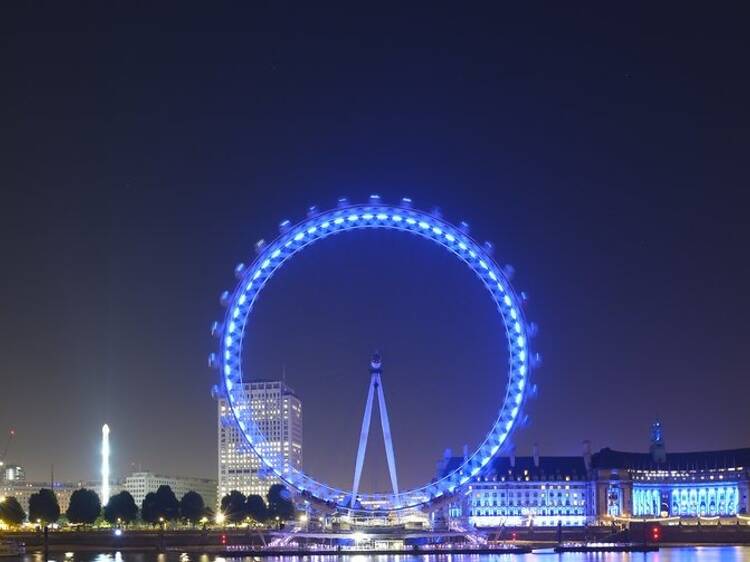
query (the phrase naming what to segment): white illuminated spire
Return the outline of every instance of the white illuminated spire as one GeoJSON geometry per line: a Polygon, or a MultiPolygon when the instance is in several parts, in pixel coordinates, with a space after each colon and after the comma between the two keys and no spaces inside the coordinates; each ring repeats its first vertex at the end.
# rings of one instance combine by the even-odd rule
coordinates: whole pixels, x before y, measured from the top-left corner
{"type": "Polygon", "coordinates": [[[101,466],[101,505],[105,506],[108,502],[110,495],[110,449],[109,436],[110,430],[108,425],[104,424],[102,428],[101,466]]]}

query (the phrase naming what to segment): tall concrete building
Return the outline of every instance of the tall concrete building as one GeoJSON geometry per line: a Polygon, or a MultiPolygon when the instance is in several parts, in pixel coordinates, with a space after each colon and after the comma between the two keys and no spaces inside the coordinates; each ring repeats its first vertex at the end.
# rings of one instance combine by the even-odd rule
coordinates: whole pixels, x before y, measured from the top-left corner
{"type": "MultiPolygon", "coordinates": [[[[266,438],[266,442],[260,452],[264,455],[280,455],[285,464],[298,469],[302,469],[302,402],[290,387],[281,381],[255,381],[242,385],[253,410],[253,419],[266,438]]],[[[262,468],[260,459],[246,443],[240,431],[233,422],[233,415],[224,396],[218,395],[218,501],[232,490],[237,490],[246,495],[256,494],[264,497],[272,484],[279,482],[278,478],[269,474],[262,468]]]]}

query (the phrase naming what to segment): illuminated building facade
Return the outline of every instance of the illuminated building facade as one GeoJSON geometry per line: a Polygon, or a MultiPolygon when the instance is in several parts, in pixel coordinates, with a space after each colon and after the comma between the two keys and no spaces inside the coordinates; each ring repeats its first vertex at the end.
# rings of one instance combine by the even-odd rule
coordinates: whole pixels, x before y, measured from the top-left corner
{"type": "MultiPolygon", "coordinates": [[[[474,478],[459,501],[449,506],[449,520],[463,519],[473,526],[482,527],[518,526],[532,524],[538,526],[555,526],[561,523],[566,526],[581,526],[594,518],[593,488],[589,479],[584,457],[541,457],[536,446],[533,456],[517,457],[514,452],[507,457],[499,457],[494,460],[489,470],[474,478]]],[[[460,464],[460,458],[445,458],[438,471],[452,470],[460,464]]]]}
{"type": "Polygon", "coordinates": [[[628,453],[604,449],[596,455],[597,473],[596,491],[598,512],[615,517],[625,516],[640,517],[699,517],[732,516],[748,513],[748,490],[750,462],[750,449],[742,449],[708,452],[678,453],[667,453],[663,462],[656,462],[650,453],[628,453]]]}
{"type": "MultiPolygon", "coordinates": [[[[289,465],[301,471],[302,463],[302,402],[283,381],[254,381],[243,385],[247,403],[251,406],[253,414],[252,418],[267,440],[258,446],[263,457],[280,459],[280,464],[289,465]]],[[[281,481],[261,467],[261,460],[249,446],[235,423],[225,398],[218,395],[218,501],[234,489],[246,495],[255,494],[265,497],[271,485],[281,481]]]]}
{"type": "MultiPolygon", "coordinates": [[[[490,470],[475,477],[455,501],[450,504],[445,515],[450,520],[458,519],[477,527],[548,525],[578,526],[604,520],[639,518],[679,518],[720,517],[731,518],[748,514],[750,491],[750,448],[729,450],[680,453],[667,453],[659,422],[653,425],[650,451],[646,453],[622,452],[606,448],[592,455],[587,441],[581,457],[540,457],[536,449],[531,457],[517,457],[513,454],[495,459],[490,470]]],[[[446,457],[438,465],[438,473],[454,470],[461,464],[461,457],[446,457]]]]}
{"type": "Polygon", "coordinates": [[[651,443],[649,453],[631,453],[603,449],[596,455],[595,464],[597,470],[596,481],[597,512],[613,517],[675,517],[684,518],[707,517],[729,517],[748,513],[748,482],[750,474],[750,449],[739,449],[719,451],[683,453],[667,453],[661,423],[657,421],[651,427],[651,443]]]}

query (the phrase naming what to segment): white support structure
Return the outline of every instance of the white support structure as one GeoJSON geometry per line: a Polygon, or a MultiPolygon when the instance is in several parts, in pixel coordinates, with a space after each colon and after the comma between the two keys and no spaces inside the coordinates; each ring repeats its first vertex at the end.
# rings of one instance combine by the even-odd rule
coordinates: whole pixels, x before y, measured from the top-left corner
{"type": "Polygon", "coordinates": [[[398,493],[398,487],[395,456],[381,377],[381,369],[382,363],[380,355],[376,353],[371,360],[370,369],[371,377],[362,425],[356,460],[350,507],[354,508],[357,497],[366,450],[372,413],[374,392],[377,392],[381,423],[393,494],[397,499],[398,493]]]}

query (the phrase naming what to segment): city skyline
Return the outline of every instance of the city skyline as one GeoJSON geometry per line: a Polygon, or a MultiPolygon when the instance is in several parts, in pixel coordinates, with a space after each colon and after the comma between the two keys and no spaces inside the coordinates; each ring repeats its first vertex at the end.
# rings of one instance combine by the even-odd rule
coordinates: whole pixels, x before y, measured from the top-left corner
{"type": "MultiPolygon", "coordinates": [[[[23,465],[30,481],[48,480],[52,463],[60,480],[96,480],[102,424],[112,427],[112,473],[123,475],[138,464],[160,473],[216,478],[216,403],[209,392],[219,379],[206,365],[206,356],[217,349],[208,327],[222,316],[218,296],[235,285],[234,264],[251,261],[258,239],[273,240],[281,220],[302,221],[310,204],[331,209],[340,195],[362,203],[374,192],[393,205],[406,195],[427,212],[437,205],[454,225],[466,219],[476,240],[493,242],[498,263],[514,265],[513,284],[529,295],[527,314],[541,328],[535,344],[544,361],[533,377],[540,394],[529,406],[530,423],[514,436],[521,452],[537,441],[545,454],[577,454],[584,438],[596,449],[646,450],[650,422],[663,420],[670,451],[747,447],[747,366],[750,267],[743,258],[748,239],[742,191],[747,185],[748,82],[736,69],[742,67],[741,30],[685,7],[678,26],[668,10],[574,12],[555,6],[546,22],[520,6],[443,20],[415,9],[414,20],[340,12],[333,21],[320,12],[249,11],[259,29],[218,13],[158,31],[126,17],[104,35],[82,29],[84,20],[37,21],[7,38],[7,103],[0,110],[8,127],[0,138],[4,217],[0,245],[5,271],[0,299],[0,383],[3,389],[0,431],[18,430],[5,462],[23,465]],[[63,21],[80,34],[58,33],[63,21]]],[[[387,232],[363,232],[315,246],[281,270],[260,301],[248,333],[251,378],[285,379],[305,403],[305,469],[323,480],[350,486],[372,351],[380,350],[400,483],[406,488],[429,480],[445,448],[476,444],[491,425],[504,391],[505,344],[498,344],[495,312],[482,286],[440,249],[387,232]]],[[[375,431],[366,456],[362,489],[388,489],[382,439],[375,431]]]]}

